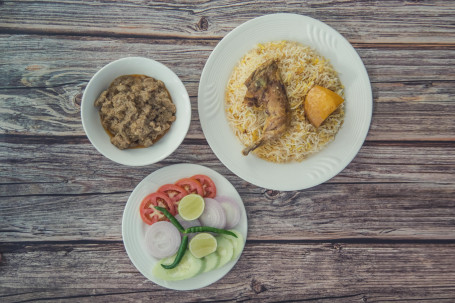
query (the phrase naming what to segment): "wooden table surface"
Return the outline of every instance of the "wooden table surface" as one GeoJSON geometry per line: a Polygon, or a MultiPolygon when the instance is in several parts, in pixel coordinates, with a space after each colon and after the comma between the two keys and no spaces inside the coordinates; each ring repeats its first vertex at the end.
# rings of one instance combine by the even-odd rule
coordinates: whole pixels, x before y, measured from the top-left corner
{"type": "Polygon", "coordinates": [[[292,302],[455,302],[455,2],[442,0],[335,1],[16,1],[0,0],[0,297],[0,302],[211,302],[215,301],[292,302]],[[339,31],[355,48],[366,66],[372,85],[374,104],[372,123],[366,141],[355,159],[338,175],[324,184],[302,191],[281,192],[255,186],[236,176],[219,161],[205,140],[197,112],[198,83],[206,60],[218,42],[235,27],[255,17],[277,12],[297,13],[319,19],[339,31]],[[195,163],[209,167],[225,176],[236,188],[243,199],[248,215],[249,230],[245,249],[237,265],[221,280],[202,289],[184,292],[171,290],[158,286],[140,274],[126,254],[121,235],[122,212],[132,190],[145,176],[158,169],[175,163],[195,163]],[[100,68],[111,61],[128,56],[149,57],[166,64],[182,79],[190,95],[193,116],[188,134],[182,144],[171,156],[156,164],[143,167],[128,167],[114,163],[97,152],[84,133],[80,117],[81,97],[90,78],[100,68]]]}

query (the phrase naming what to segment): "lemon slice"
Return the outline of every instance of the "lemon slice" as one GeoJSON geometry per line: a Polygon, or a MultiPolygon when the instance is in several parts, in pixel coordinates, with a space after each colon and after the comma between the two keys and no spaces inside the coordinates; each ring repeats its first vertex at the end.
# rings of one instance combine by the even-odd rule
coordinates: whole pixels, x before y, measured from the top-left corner
{"type": "Polygon", "coordinates": [[[191,239],[191,240],[189,244],[189,249],[192,255],[197,258],[201,258],[206,256],[216,251],[217,247],[217,242],[216,238],[212,235],[208,233],[200,233],[191,239]]]}
{"type": "Polygon", "coordinates": [[[189,221],[194,220],[198,218],[202,215],[203,212],[205,207],[205,203],[203,197],[199,195],[195,194],[190,194],[182,198],[178,205],[178,212],[179,214],[184,220],[189,221]]]}

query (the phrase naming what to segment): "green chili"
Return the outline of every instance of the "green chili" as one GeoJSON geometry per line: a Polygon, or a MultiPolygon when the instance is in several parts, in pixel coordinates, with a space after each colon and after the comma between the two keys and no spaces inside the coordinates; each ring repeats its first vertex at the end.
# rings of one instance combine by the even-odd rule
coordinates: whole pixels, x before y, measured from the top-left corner
{"type": "Polygon", "coordinates": [[[155,209],[162,212],[170,221],[180,232],[184,233],[184,229],[185,230],[178,220],[166,209],[162,207],[156,206],[154,206],[155,209]]]}
{"type": "Polygon", "coordinates": [[[220,229],[212,227],[206,226],[196,226],[188,228],[182,232],[186,234],[188,233],[203,232],[212,232],[221,234],[225,234],[230,235],[236,238],[237,238],[237,235],[234,233],[230,231],[224,229],[220,229]]]}
{"type": "Polygon", "coordinates": [[[182,241],[179,248],[176,256],[172,264],[166,265],[165,264],[161,264],[162,267],[166,269],[172,269],[176,267],[180,262],[184,255],[186,251],[188,243],[188,237],[186,234],[182,239],[182,241]]]}

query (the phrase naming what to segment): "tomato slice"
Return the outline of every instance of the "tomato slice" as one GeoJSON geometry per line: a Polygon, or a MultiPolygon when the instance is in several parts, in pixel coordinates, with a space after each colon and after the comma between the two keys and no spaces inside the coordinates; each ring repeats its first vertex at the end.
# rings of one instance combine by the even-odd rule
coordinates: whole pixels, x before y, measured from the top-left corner
{"type": "Polygon", "coordinates": [[[197,194],[203,196],[203,189],[201,184],[197,180],[190,178],[184,178],[179,180],[175,183],[175,184],[185,189],[188,194],[195,193],[193,194],[197,194]]]}
{"type": "Polygon", "coordinates": [[[173,203],[175,208],[177,208],[178,204],[182,198],[188,194],[186,190],[183,188],[177,185],[173,184],[165,184],[158,189],[158,192],[164,193],[165,194],[170,198],[173,203]]]}
{"type": "Polygon", "coordinates": [[[198,175],[193,176],[190,178],[197,180],[201,185],[203,189],[203,197],[212,198],[214,198],[216,195],[216,187],[214,182],[209,177],[205,175],[200,174],[198,175]]]}
{"type": "Polygon", "coordinates": [[[175,215],[176,211],[173,203],[169,197],[165,194],[160,192],[155,192],[145,197],[141,203],[140,208],[140,214],[142,219],[146,224],[151,225],[159,221],[168,221],[168,220],[163,213],[155,209],[153,206],[159,206],[167,209],[171,214],[175,215]]]}

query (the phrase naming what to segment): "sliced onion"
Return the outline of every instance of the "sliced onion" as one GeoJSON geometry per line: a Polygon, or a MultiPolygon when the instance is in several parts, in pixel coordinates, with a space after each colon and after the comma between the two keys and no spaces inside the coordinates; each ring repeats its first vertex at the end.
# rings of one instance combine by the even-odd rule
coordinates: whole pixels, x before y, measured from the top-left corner
{"type": "Polygon", "coordinates": [[[204,212],[202,214],[199,219],[203,226],[208,226],[217,228],[222,229],[226,226],[226,216],[224,212],[223,208],[219,202],[214,199],[210,198],[204,198],[205,204],[204,212]]]}
{"type": "Polygon", "coordinates": [[[181,241],[181,237],[180,233],[176,227],[171,223],[167,221],[159,221],[149,226],[145,234],[145,242],[148,250],[151,255],[156,258],[160,259],[174,255],[177,251],[180,245],[181,241]]]}
{"type": "Polygon", "coordinates": [[[224,210],[226,217],[226,223],[225,228],[228,229],[234,228],[239,222],[241,217],[241,211],[239,205],[236,200],[233,199],[229,197],[223,196],[220,196],[216,197],[218,202],[220,203],[224,210]]]}
{"type": "MultiPolygon", "coordinates": [[[[189,221],[184,220],[180,215],[176,215],[175,217],[180,223],[184,229],[186,229],[190,227],[197,226],[201,226],[201,224],[199,220],[197,219],[189,221]]],[[[196,233],[190,233],[186,235],[190,236],[189,237],[189,239],[190,239],[196,235],[196,233]]],[[[183,235],[182,233],[181,235],[183,235]]]]}

